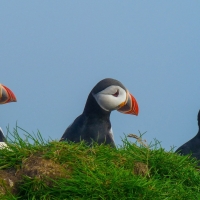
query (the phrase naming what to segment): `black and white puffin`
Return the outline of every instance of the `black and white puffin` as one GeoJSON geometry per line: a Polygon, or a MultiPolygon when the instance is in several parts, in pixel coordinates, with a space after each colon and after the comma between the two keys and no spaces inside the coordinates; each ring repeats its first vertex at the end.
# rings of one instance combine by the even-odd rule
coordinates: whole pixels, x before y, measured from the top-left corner
{"type": "Polygon", "coordinates": [[[106,78],[97,83],[94,87],[89,94],[82,114],[76,118],[72,124],[67,128],[62,137],[60,141],[65,141],[80,142],[80,140],[84,140],[87,144],[91,145],[93,141],[99,144],[103,143],[108,144],[113,147],[115,146],[112,129],[111,125],[110,118],[111,111],[116,110],[122,113],[127,114],[138,115],[139,111],[138,103],[131,93],[130,93],[122,83],[117,80],[110,78],[106,78]]]}
{"type": "MultiPolygon", "coordinates": [[[[0,84],[0,104],[4,104],[12,102],[16,102],[17,100],[15,95],[14,94],[9,88],[2,84],[0,84]]],[[[3,132],[3,131],[0,126],[0,148],[4,146],[6,146],[5,142],[4,144],[5,138],[3,132]]]]}
{"type": "MultiPolygon", "coordinates": [[[[179,153],[182,155],[186,155],[191,153],[191,156],[197,158],[197,160],[200,160],[200,109],[199,112],[197,116],[198,126],[199,126],[199,130],[197,134],[197,135],[187,142],[181,146],[175,151],[179,153]]],[[[199,164],[200,166],[200,163],[199,164]]]]}

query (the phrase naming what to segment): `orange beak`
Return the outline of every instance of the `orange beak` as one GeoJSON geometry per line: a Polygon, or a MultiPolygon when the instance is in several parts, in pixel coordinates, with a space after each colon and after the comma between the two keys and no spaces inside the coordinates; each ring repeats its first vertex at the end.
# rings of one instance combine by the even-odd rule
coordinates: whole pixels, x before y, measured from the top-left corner
{"type": "Polygon", "coordinates": [[[139,112],[139,108],[138,104],[136,100],[133,96],[134,95],[130,94],[127,90],[127,97],[125,102],[121,103],[118,110],[116,111],[118,111],[125,114],[130,114],[135,115],[137,116],[139,112]]]}
{"type": "Polygon", "coordinates": [[[3,104],[11,102],[16,102],[17,100],[14,94],[10,89],[5,86],[1,84],[0,85],[0,104],[3,104]]]}

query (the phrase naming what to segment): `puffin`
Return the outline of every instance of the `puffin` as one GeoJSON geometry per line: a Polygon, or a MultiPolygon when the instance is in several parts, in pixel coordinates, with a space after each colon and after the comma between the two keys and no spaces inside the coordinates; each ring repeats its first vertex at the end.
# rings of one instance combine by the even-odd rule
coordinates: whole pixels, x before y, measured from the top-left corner
{"type": "MultiPolygon", "coordinates": [[[[183,155],[192,154],[190,155],[198,160],[200,160],[200,109],[197,116],[197,119],[199,128],[198,132],[195,137],[194,137],[190,140],[178,148],[175,152],[180,154],[183,155]]],[[[200,162],[199,165],[200,167],[200,162]]]]}
{"type": "MultiPolygon", "coordinates": [[[[12,102],[16,102],[17,100],[15,95],[9,88],[2,84],[0,84],[0,104],[4,104],[12,102]]],[[[3,131],[0,126],[0,148],[2,148],[2,147],[7,145],[4,143],[5,139],[5,137],[3,133],[3,131]]]]}
{"type": "Polygon", "coordinates": [[[110,78],[105,78],[96,84],[93,88],[89,94],[82,114],[77,117],[73,122],[65,131],[60,140],[61,141],[68,141],[72,142],[77,143],[84,140],[87,145],[91,146],[93,143],[110,145],[111,147],[115,147],[115,145],[112,128],[110,120],[110,115],[112,111],[116,110],[120,112],[125,114],[138,115],[139,111],[139,107],[137,102],[135,98],[121,82],[117,80],[110,78]]]}

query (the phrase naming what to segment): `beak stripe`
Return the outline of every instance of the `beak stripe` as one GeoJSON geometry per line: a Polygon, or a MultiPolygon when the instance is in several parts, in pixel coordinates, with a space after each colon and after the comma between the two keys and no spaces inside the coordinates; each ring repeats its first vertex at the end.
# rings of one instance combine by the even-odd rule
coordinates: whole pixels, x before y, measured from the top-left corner
{"type": "Polygon", "coordinates": [[[125,114],[129,114],[138,115],[139,111],[138,103],[137,102],[135,98],[127,91],[127,97],[126,101],[120,104],[118,111],[123,113],[125,114]]]}
{"type": "Polygon", "coordinates": [[[0,104],[3,104],[11,102],[16,102],[17,100],[14,94],[10,89],[5,86],[1,84],[0,85],[0,104]]]}

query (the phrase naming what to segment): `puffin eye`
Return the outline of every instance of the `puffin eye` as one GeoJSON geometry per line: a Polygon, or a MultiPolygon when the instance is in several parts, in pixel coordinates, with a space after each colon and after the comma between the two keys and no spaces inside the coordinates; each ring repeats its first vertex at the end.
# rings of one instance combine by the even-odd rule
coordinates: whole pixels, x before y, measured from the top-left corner
{"type": "Polygon", "coordinates": [[[116,97],[118,97],[119,93],[119,90],[117,90],[117,92],[113,94],[112,95],[116,97]]]}

